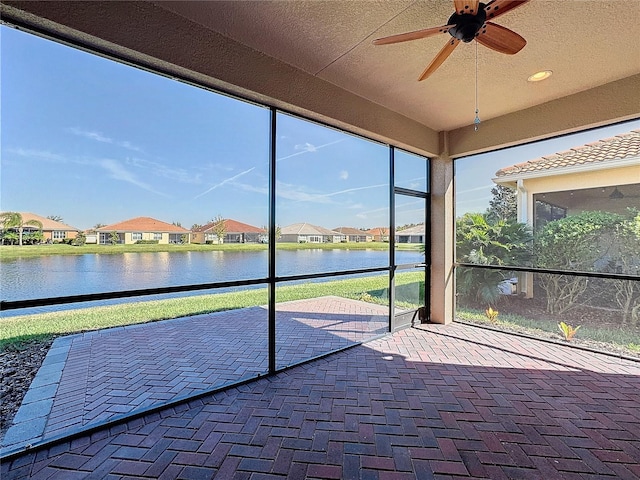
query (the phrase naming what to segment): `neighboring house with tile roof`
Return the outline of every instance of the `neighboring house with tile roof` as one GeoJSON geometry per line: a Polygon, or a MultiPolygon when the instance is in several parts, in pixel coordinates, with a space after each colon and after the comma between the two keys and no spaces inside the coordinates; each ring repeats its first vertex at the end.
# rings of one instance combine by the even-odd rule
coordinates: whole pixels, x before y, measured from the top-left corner
{"type": "Polygon", "coordinates": [[[230,219],[223,220],[225,234],[221,242],[219,240],[216,231],[217,222],[210,222],[192,231],[192,243],[265,243],[267,233],[265,229],[257,227],[230,219]]]}
{"type": "Polygon", "coordinates": [[[337,232],[318,226],[306,223],[297,223],[281,228],[281,236],[279,241],[293,243],[339,243],[344,240],[347,240],[345,236],[337,232]]]}
{"type": "MultiPolygon", "coordinates": [[[[42,225],[42,232],[43,236],[42,241],[46,243],[57,242],[61,242],[67,239],[74,239],[77,235],[80,229],[66,224],[62,222],[57,221],[28,212],[18,212],[22,217],[23,223],[24,223],[34,220],[40,222],[42,225]]],[[[31,225],[25,225],[23,229],[23,235],[38,231],[38,227],[31,225]]]]}
{"type": "Polygon", "coordinates": [[[115,243],[126,244],[134,244],[141,241],[156,241],[160,244],[170,244],[189,243],[190,239],[190,231],[179,226],[171,224],[149,217],[138,217],[96,229],[99,244],[112,244],[111,237],[116,234],[119,240],[115,243]]]}
{"type": "Polygon", "coordinates": [[[414,226],[396,232],[396,243],[411,243],[424,244],[425,242],[426,229],[424,224],[414,226]]]}
{"type": "Polygon", "coordinates": [[[558,153],[514,165],[498,170],[493,181],[498,184],[515,189],[517,193],[518,220],[533,226],[539,226],[541,222],[555,219],[589,210],[601,210],[616,213],[623,213],[627,207],[640,207],[640,130],[633,131],[558,153]]]}
{"type": "Polygon", "coordinates": [[[367,234],[371,235],[373,241],[377,241],[388,242],[389,240],[389,227],[375,227],[367,231],[367,234]]]}
{"type": "Polygon", "coordinates": [[[346,242],[369,242],[373,241],[373,236],[366,231],[351,227],[339,227],[332,230],[337,232],[346,237],[346,242]]]}

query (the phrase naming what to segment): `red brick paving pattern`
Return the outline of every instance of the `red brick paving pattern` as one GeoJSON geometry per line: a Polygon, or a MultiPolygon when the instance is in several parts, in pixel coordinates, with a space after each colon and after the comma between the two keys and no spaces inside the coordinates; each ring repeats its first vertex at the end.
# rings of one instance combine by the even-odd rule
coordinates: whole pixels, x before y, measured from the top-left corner
{"type": "Polygon", "coordinates": [[[3,466],[2,478],[136,478],[301,479],[305,478],[420,479],[486,478],[493,479],[640,479],[640,364],[459,324],[413,328],[243,386],[155,414],[19,458],[3,466]]]}
{"type": "MultiPolygon", "coordinates": [[[[122,415],[138,409],[157,405],[268,372],[267,309],[259,306],[171,320],[95,331],[69,337],[70,345],[57,390],[42,433],[45,439],[122,415]]],[[[282,368],[373,337],[388,331],[388,307],[334,296],[313,299],[278,303],[276,317],[277,367],[282,368]]]]}

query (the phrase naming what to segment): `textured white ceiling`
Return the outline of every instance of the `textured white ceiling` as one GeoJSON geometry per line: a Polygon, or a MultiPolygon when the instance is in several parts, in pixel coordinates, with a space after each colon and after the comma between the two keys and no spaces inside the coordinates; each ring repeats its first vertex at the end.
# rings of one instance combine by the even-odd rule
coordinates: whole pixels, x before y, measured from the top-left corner
{"type": "MultiPolygon", "coordinates": [[[[275,58],[417,121],[437,131],[450,130],[472,124],[475,114],[475,69],[476,43],[461,44],[434,75],[422,82],[416,81],[420,74],[449,38],[449,34],[393,45],[375,46],[371,43],[376,38],[445,24],[453,10],[453,2],[441,0],[389,0],[235,1],[201,2],[161,1],[157,5],[269,56],[275,58]]],[[[499,17],[495,22],[519,33],[529,42],[518,54],[509,57],[478,45],[478,97],[481,119],[486,120],[517,111],[640,73],[640,0],[532,0],[526,4],[499,17]],[[553,70],[553,76],[544,82],[528,84],[527,77],[541,69],[553,70]]]]}

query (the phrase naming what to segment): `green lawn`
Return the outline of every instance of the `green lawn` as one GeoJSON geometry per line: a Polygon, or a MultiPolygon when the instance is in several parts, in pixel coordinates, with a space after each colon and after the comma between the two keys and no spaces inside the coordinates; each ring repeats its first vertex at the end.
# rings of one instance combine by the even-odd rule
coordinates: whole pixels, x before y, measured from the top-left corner
{"type": "MultiPolygon", "coordinates": [[[[632,352],[640,353],[640,340],[632,329],[623,328],[613,329],[609,326],[600,328],[596,326],[585,325],[580,328],[575,338],[606,343],[619,346],[632,352]]],[[[544,337],[548,337],[548,333],[556,334],[559,341],[563,338],[558,326],[558,322],[539,319],[531,319],[517,315],[506,313],[500,313],[495,326],[507,329],[513,328],[517,330],[522,330],[534,336],[544,333],[544,337]]],[[[474,309],[458,308],[455,315],[459,319],[492,326],[483,311],[474,309]]]]}
{"type": "MultiPolygon", "coordinates": [[[[49,313],[19,316],[0,319],[0,350],[12,345],[16,346],[26,341],[104,328],[148,322],[247,307],[264,305],[268,303],[267,288],[245,290],[238,292],[213,294],[154,301],[145,301],[93,308],[68,310],[49,313]]],[[[276,290],[277,302],[281,302],[332,295],[388,305],[388,275],[376,275],[368,277],[282,286],[276,290]]],[[[396,278],[398,305],[405,307],[417,307],[414,297],[419,290],[423,288],[423,276],[415,272],[398,274],[396,278]]]]}
{"type": "MultiPolygon", "coordinates": [[[[266,251],[269,245],[248,243],[246,244],[214,244],[206,245],[196,244],[170,245],[150,244],[118,245],[94,245],[72,246],[64,244],[12,246],[0,246],[0,259],[5,260],[21,257],[29,257],[53,255],[111,254],[154,252],[222,251],[266,251]]],[[[286,250],[320,249],[325,250],[339,249],[346,250],[363,250],[367,249],[380,250],[388,250],[390,244],[383,242],[366,242],[354,243],[327,243],[323,244],[307,243],[303,244],[291,243],[277,243],[277,249],[286,250]]],[[[395,247],[400,250],[419,250],[420,246],[416,244],[399,244],[395,247]]]]}

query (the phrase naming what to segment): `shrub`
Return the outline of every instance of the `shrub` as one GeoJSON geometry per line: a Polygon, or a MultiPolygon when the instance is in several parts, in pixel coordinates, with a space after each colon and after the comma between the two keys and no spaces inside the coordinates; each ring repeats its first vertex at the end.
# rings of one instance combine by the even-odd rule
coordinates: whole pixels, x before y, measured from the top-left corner
{"type": "MultiPolygon", "coordinates": [[[[611,251],[612,241],[625,218],[616,214],[594,211],[588,211],[547,223],[536,233],[534,243],[536,266],[543,268],[590,272],[598,270],[598,265],[604,263],[611,251]]],[[[546,295],[547,304],[546,311],[552,314],[561,314],[575,308],[587,288],[589,280],[587,277],[553,274],[539,274],[540,284],[546,295]]]]}
{"type": "MultiPolygon", "coordinates": [[[[523,266],[528,262],[531,256],[531,245],[532,235],[527,225],[510,220],[498,219],[490,221],[486,215],[477,213],[467,213],[456,221],[456,248],[457,257],[461,262],[483,265],[507,266],[512,265],[523,266]]],[[[494,305],[500,297],[498,285],[507,278],[512,276],[508,269],[502,270],[493,270],[468,267],[458,267],[457,272],[457,292],[461,299],[468,302],[479,302],[485,305],[494,305]]]]}

